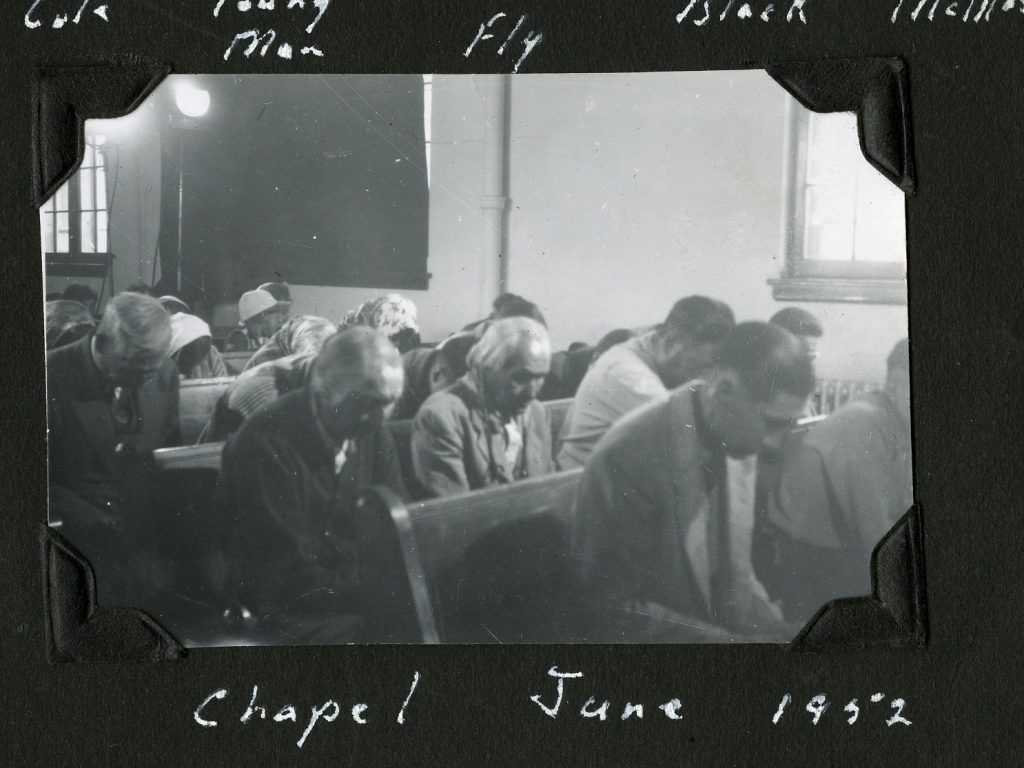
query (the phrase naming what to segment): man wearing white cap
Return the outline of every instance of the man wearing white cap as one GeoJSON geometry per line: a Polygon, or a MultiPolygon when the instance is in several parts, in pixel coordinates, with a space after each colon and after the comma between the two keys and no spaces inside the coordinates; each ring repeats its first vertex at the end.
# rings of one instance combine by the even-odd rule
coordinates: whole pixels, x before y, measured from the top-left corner
{"type": "Polygon", "coordinates": [[[280,327],[286,318],[286,312],[271,293],[261,288],[243,293],[238,303],[240,326],[228,336],[227,345],[229,351],[257,351],[280,327]]]}
{"type": "Polygon", "coordinates": [[[229,374],[219,352],[212,344],[212,336],[208,324],[196,316],[179,311],[170,317],[172,333],[169,355],[175,362],[181,377],[187,379],[225,377],[229,374]]]}

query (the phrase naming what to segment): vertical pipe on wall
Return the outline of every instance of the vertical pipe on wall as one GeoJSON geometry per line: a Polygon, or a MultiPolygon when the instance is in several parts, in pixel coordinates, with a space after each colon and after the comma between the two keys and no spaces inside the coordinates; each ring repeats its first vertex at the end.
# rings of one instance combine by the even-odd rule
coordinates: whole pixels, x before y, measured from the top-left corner
{"type": "Polygon", "coordinates": [[[481,202],[481,216],[483,223],[481,255],[483,260],[483,297],[489,306],[480,307],[485,315],[490,311],[489,302],[508,288],[508,155],[510,108],[510,75],[476,75],[475,82],[484,106],[484,173],[481,202]]]}

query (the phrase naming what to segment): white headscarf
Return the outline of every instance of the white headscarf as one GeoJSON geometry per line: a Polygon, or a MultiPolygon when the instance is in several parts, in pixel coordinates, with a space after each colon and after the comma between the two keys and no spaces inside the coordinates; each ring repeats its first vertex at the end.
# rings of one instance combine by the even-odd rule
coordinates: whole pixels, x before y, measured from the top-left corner
{"type": "Polygon", "coordinates": [[[193,315],[179,312],[171,316],[170,321],[172,333],[169,355],[173,356],[189,343],[203,337],[208,337],[212,335],[208,324],[201,319],[193,315]]]}

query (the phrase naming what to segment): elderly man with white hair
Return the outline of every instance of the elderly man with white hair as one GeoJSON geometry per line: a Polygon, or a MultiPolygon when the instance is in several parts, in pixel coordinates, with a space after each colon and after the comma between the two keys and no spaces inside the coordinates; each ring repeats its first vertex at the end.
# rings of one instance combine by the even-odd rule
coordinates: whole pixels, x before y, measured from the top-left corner
{"type": "Polygon", "coordinates": [[[101,602],[117,601],[112,589],[124,586],[124,581],[109,575],[119,568],[127,568],[127,559],[137,544],[132,524],[147,518],[141,506],[146,500],[144,477],[139,474],[153,449],[178,444],[178,373],[168,356],[172,333],[169,315],[156,299],[131,292],[116,295],[107,305],[96,331],[69,345],[47,353],[47,384],[50,521],[61,525],[63,535],[89,559],[96,573],[101,602]]]}
{"type": "Polygon", "coordinates": [[[279,627],[291,637],[306,642],[350,642],[358,637],[356,618],[364,613],[362,588],[373,584],[373,563],[364,563],[355,545],[352,517],[361,491],[382,484],[405,496],[398,458],[384,421],[403,391],[403,367],[397,349],[382,335],[366,327],[353,327],[330,337],[313,363],[308,384],[284,395],[256,413],[228,440],[223,453],[220,494],[224,512],[224,550],[232,569],[227,596],[260,617],[265,631],[279,627]]]}
{"type": "Polygon", "coordinates": [[[536,398],[550,369],[551,347],[546,329],[536,321],[521,316],[493,322],[468,355],[469,371],[451,386],[430,396],[420,408],[413,424],[412,455],[416,478],[428,496],[446,496],[545,474],[553,470],[550,424],[545,411],[536,398]]]}

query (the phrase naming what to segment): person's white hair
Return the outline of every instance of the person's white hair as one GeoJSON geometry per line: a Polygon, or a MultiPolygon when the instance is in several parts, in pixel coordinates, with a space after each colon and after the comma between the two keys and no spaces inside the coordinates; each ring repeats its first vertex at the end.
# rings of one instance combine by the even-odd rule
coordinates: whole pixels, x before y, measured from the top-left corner
{"type": "Polygon", "coordinates": [[[470,350],[467,356],[467,364],[471,370],[484,369],[500,370],[504,369],[514,354],[524,346],[538,344],[549,354],[552,348],[546,328],[535,320],[525,317],[511,317],[491,322],[479,341],[470,350]]]}
{"type": "Polygon", "coordinates": [[[322,391],[341,386],[346,382],[358,380],[366,375],[371,366],[393,365],[401,369],[401,357],[392,343],[380,332],[364,326],[354,326],[333,335],[324,344],[313,365],[310,381],[311,388],[315,391],[322,391]]]}
{"type": "Polygon", "coordinates": [[[137,293],[124,292],[115,296],[108,302],[96,331],[97,339],[108,339],[112,342],[120,342],[130,349],[147,350],[166,353],[171,341],[172,332],[169,314],[157,299],[137,293]]]}

